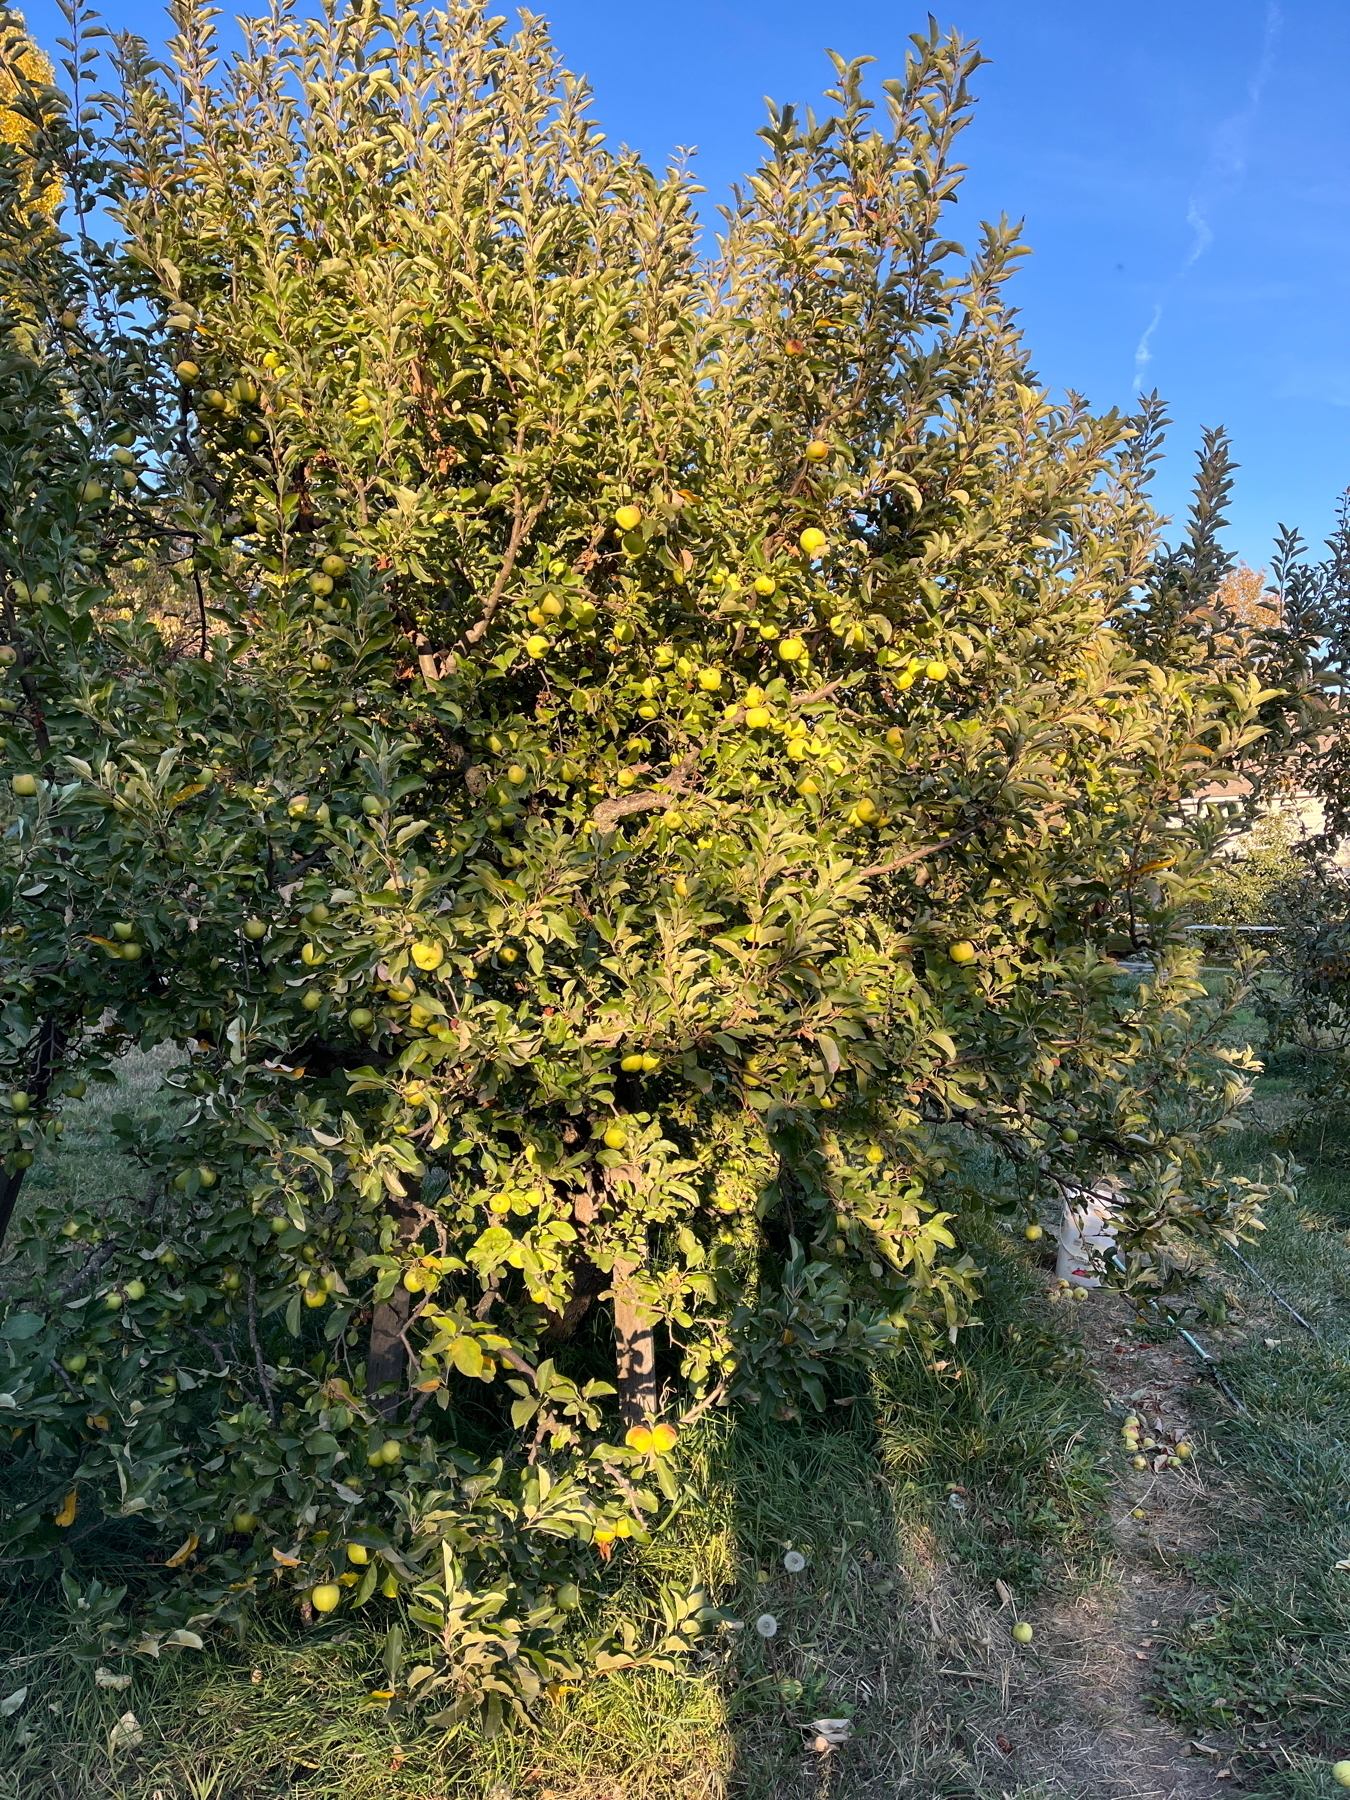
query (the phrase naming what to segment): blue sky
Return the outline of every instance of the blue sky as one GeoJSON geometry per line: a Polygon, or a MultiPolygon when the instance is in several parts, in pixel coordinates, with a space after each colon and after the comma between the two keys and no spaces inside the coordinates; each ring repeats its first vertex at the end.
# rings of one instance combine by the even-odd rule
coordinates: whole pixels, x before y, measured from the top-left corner
{"type": "MultiPolygon", "coordinates": [[[[1161,388],[1175,419],[1158,499],[1169,512],[1183,506],[1191,450],[1203,424],[1227,424],[1240,462],[1231,545],[1250,562],[1263,563],[1277,521],[1294,523],[1316,541],[1330,526],[1337,495],[1350,484],[1350,45],[1350,4],[1336,0],[949,0],[937,17],[979,41],[991,61],[975,78],[981,105],[963,146],[970,172],[954,235],[974,239],[980,216],[1024,217],[1033,256],[1013,285],[1040,378],[1053,387],[1076,387],[1097,406],[1130,405],[1138,381],[1161,388]]],[[[659,0],[539,0],[568,63],[590,78],[607,132],[662,164],[676,146],[697,146],[696,169],[714,201],[754,159],[764,97],[812,103],[831,76],[822,49],[876,56],[878,78],[900,69],[909,31],[922,28],[928,7],[878,0],[659,0]]],[[[102,0],[106,22],[163,42],[164,14],[145,0],[102,0]]],[[[54,4],[28,5],[33,30],[49,47],[61,28],[54,4]]]]}

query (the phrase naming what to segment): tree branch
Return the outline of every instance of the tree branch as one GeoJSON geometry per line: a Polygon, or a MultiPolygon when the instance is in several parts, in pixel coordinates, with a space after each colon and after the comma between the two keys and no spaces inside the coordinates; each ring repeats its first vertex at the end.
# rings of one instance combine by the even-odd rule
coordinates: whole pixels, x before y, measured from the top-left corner
{"type": "MultiPolygon", "coordinates": [[[[503,596],[521,547],[548,504],[551,489],[546,485],[538,501],[528,512],[523,511],[519,497],[516,504],[512,528],[501,566],[485,601],[480,618],[462,637],[447,655],[452,658],[457,651],[470,649],[484,637],[503,596]]],[[[419,663],[425,675],[429,666],[437,671],[431,679],[440,679],[440,660],[435,653],[419,656],[419,663]]]]}
{"type": "Polygon", "coordinates": [[[674,806],[687,790],[687,779],[697,764],[699,752],[695,750],[688,753],[670,773],[662,790],[646,790],[601,802],[593,809],[592,822],[604,829],[626,817],[650,810],[664,810],[674,806]]]}
{"type": "Polygon", "coordinates": [[[978,834],[980,827],[976,826],[883,864],[871,866],[859,871],[859,879],[867,879],[892,872],[906,866],[923,860],[932,855],[952,847],[978,834]]]}

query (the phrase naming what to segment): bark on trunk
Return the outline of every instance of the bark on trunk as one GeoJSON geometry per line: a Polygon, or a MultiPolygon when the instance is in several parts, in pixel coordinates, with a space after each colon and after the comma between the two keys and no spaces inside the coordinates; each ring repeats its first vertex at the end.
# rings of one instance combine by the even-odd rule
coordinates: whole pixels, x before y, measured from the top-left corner
{"type": "Polygon", "coordinates": [[[573,1263],[571,1294],[562,1312],[552,1316],[545,1333],[546,1339],[551,1342],[566,1342],[571,1340],[596,1299],[609,1288],[609,1278],[584,1254],[573,1263]]]}
{"type": "Polygon", "coordinates": [[[570,1296],[562,1312],[552,1316],[545,1333],[546,1340],[557,1342],[570,1341],[595,1300],[610,1286],[608,1279],[587,1254],[585,1246],[589,1229],[599,1217],[600,1207],[595,1184],[595,1169],[587,1171],[587,1185],[575,1194],[572,1210],[573,1220],[580,1229],[581,1244],[571,1266],[572,1287],[570,1296]]]}
{"type": "MultiPolygon", "coordinates": [[[[394,1419],[405,1397],[404,1378],[406,1359],[404,1333],[414,1305],[414,1297],[400,1282],[388,1300],[375,1306],[370,1329],[366,1369],[366,1392],[377,1413],[384,1419],[394,1419]],[[381,1394],[380,1389],[390,1387],[393,1392],[381,1394]]],[[[405,1247],[416,1236],[421,1221],[416,1213],[390,1208],[399,1221],[398,1246],[405,1247]]]]}
{"type": "Polygon", "coordinates": [[[616,1261],[613,1276],[613,1306],[618,1396],[621,1416],[625,1429],[642,1424],[655,1415],[658,1402],[655,1363],[655,1334],[651,1324],[642,1322],[632,1300],[629,1281],[639,1265],[616,1261]]]}
{"type": "Polygon", "coordinates": [[[402,1387],[406,1356],[403,1335],[412,1309],[413,1297],[400,1283],[389,1300],[375,1307],[370,1328],[367,1363],[367,1394],[381,1418],[393,1419],[403,1399],[402,1387]],[[380,1389],[393,1386],[393,1392],[381,1394],[380,1389]]]}
{"type": "MultiPolygon", "coordinates": [[[[33,1103],[39,1108],[45,1103],[65,1048],[65,1033],[57,1020],[48,1017],[40,1028],[34,1067],[29,1080],[29,1089],[33,1103]]],[[[0,1178],[0,1247],[2,1247],[27,1170],[17,1168],[0,1178]]]]}

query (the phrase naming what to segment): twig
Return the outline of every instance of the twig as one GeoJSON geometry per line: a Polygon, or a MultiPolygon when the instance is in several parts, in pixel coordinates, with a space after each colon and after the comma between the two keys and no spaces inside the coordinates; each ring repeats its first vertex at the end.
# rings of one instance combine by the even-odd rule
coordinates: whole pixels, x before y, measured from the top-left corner
{"type": "Polygon", "coordinates": [[[188,1327],[189,1334],[195,1338],[205,1347],[209,1350],[215,1359],[219,1372],[225,1375],[230,1374],[230,1366],[224,1359],[218,1346],[202,1332],[194,1327],[188,1327]]]}
{"type": "Polygon", "coordinates": [[[50,1360],[49,1366],[64,1384],[72,1397],[83,1401],[86,1397],[79,1388],[72,1382],[68,1373],[56,1358],[50,1360]]]}
{"type": "Polygon", "coordinates": [[[724,1379],[717,1384],[702,1400],[679,1417],[680,1428],[687,1428],[698,1420],[704,1412],[717,1405],[724,1399],[728,1390],[728,1382],[724,1379]]]}
{"type": "Polygon", "coordinates": [[[201,644],[200,656],[205,659],[208,648],[208,626],[205,596],[200,571],[194,566],[192,574],[198,604],[201,644]]]}
{"type": "Polygon", "coordinates": [[[803,694],[793,696],[791,703],[795,709],[816,703],[830,696],[844,683],[846,677],[839,677],[813,691],[803,694]]]}
{"type": "Polygon", "coordinates": [[[57,1291],[59,1300],[66,1300],[83,1285],[96,1278],[113,1253],[114,1245],[110,1242],[95,1249],[82,1265],[73,1278],[57,1291]]]}
{"type": "Polygon", "coordinates": [[[859,879],[873,878],[891,872],[945,850],[978,834],[981,827],[976,826],[881,865],[874,865],[859,871],[859,879]]]}

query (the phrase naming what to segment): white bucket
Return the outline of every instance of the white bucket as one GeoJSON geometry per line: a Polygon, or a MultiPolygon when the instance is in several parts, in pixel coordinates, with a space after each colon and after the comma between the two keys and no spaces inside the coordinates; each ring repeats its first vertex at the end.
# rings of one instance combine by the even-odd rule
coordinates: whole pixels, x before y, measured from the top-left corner
{"type": "Polygon", "coordinates": [[[1100,1268],[1115,1250],[1117,1233],[1112,1219],[1119,1195],[1107,1183],[1100,1183],[1092,1189],[1072,1189],[1066,1195],[1063,1220],[1058,1229],[1057,1277],[1073,1286],[1094,1289],[1101,1286],[1100,1268]]]}

